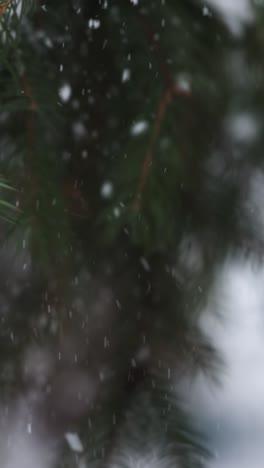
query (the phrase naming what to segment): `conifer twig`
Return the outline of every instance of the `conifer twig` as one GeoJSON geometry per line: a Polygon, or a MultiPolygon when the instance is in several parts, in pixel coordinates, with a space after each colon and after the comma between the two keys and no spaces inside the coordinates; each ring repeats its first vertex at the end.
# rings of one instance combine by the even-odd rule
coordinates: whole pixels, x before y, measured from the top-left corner
{"type": "Polygon", "coordinates": [[[170,68],[166,62],[162,49],[159,42],[154,40],[155,35],[145,15],[139,14],[137,15],[143,27],[146,38],[156,54],[161,74],[166,84],[166,91],[163,93],[159,102],[158,109],[154,125],[154,130],[146,152],[142,168],[138,187],[133,205],[137,210],[140,206],[141,193],[143,192],[152,162],[153,158],[153,147],[160,133],[161,125],[164,119],[168,105],[170,104],[174,96],[190,96],[191,91],[180,86],[178,86],[171,74],[170,68]]]}
{"type": "Polygon", "coordinates": [[[33,111],[37,110],[38,106],[33,94],[31,86],[29,81],[26,75],[24,74],[22,77],[23,91],[24,89],[25,96],[29,99],[30,105],[30,110],[33,111]]]}
{"type": "Polygon", "coordinates": [[[5,12],[7,8],[11,1],[12,0],[7,0],[3,2],[0,6],[0,16],[2,16],[5,12]]]}
{"type": "Polygon", "coordinates": [[[180,89],[175,83],[172,86],[165,90],[159,102],[158,109],[154,125],[154,130],[145,155],[140,176],[138,187],[135,198],[134,203],[134,208],[138,209],[140,205],[140,201],[142,193],[145,187],[150,168],[152,164],[153,156],[153,148],[156,141],[159,136],[162,123],[164,119],[168,105],[170,104],[174,96],[179,94],[186,95],[190,94],[190,90],[180,89]]]}

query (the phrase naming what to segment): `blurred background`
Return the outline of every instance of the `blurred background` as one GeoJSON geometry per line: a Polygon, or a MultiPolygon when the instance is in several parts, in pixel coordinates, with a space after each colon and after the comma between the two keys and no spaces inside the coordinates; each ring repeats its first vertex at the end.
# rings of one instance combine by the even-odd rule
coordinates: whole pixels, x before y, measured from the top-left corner
{"type": "Polygon", "coordinates": [[[0,459],[2,468],[262,468],[264,456],[264,318],[264,202],[264,2],[260,0],[56,0],[0,0],[0,445],[0,459]]]}

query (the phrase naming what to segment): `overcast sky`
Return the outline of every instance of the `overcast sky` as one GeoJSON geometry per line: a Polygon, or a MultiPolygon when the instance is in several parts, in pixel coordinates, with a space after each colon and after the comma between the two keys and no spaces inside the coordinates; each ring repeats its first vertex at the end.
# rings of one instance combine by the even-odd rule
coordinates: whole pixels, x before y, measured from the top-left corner
{"type": "Polygon", "coordinates": [[[208,316],[204,318],[204,325],[217,348],[222,353],[226,364],[221,380],[223,386],[216,388],[201,380],[190,388],[192,403],[202,427],[210,437],[210,442],[216,458],[210,463],[210,468],[262,468],[264,457],[264,312],[264,267],[256,266],[252,261],[239,258],[234,258],[227,260],[219,272],[212,300],[208,307],[208,316]],[[213,307],[222,313],[223,321],[212,317],[212,311],[213,307]]]}
{"type": "Polygon", "coordinates": [[[243,33],[243,29],[245,25],[250,23],[254,20],[254,16],[253,11],[250,0],[206,0],[205,4],[214,8],[221,14],[225,21],[227,25],[230,29],[234,35],[239,36],[243,33]]]}

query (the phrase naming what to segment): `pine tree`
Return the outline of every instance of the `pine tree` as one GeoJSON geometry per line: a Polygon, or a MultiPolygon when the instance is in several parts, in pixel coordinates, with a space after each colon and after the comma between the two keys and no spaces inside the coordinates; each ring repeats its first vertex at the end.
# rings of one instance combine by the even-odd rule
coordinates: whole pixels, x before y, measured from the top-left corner
{"type": "MultiPolygon", "coordinates": [[[[78,427],[85,447],[83,458],[89,462],[88,466],[130,466],[127,455],[151,454],[153,446],[160,447],[164,466],[204,467],[209,453],[177,395],[177,381],[183,376],[203,372],[217,380],[221,361],[217,352],[199,327],[199,318],[218,262],[232,246],[257,241],[249,230],[238,222],[237,209],[243,195],[243,178],[251,168],[261,165],[261,152],[257,149],[255,158],[245,158],[242,169],[224,147],[228,161],[221,177],[210,169],[215,164],[212,155],[219,144],[224,120],[231,107],[242,108],[242,102],[234,103],[235,90],[226,68],[226,56],[239,50],[241,42],[233,37],[218,16],[195,1],[109,1],[59,0],[42,4],[28,0],[7,0],[0,3],[1,155],[1,213],[3,220],[3,248],[8,264],[12,247],[16,246],[14,276],[19,276],[19,294],[9,299],[13,310],[1,325],[1,358],[4,366],[11,361],[13,371],[10,380],[4,378],[3,397],[9,399],[18,383],[25,385],[19,358],[31,343],[60,351],[67,337],[79,340],[81,358],[76,353],[76,366],[88,375],[93,375],[100,389],[86,407],[81,405],[81,414],[70,416],[59,410],[51,395],[56,385],[56,375],[44,384],[52,391],[44,398],[49,417],[55,426],[78,427]],[[26,253],[30,256],[29,264],[16,262],[26,253]],[[22,276],[17,274],[20,269],[28,271],[22,276]]],[[[262,30],[260,21],[255,30],[248,29],[246,45],[253,62],[259,64],[262,50],[262,30]]],[[[66,449],[57,466],[75,466],[66,449]]],[[[73,365],[56,358],[55,367],[58,374],[73,365]]],[[[250,97],[252,103],[260,93],[258,85],[250,97]]]]}

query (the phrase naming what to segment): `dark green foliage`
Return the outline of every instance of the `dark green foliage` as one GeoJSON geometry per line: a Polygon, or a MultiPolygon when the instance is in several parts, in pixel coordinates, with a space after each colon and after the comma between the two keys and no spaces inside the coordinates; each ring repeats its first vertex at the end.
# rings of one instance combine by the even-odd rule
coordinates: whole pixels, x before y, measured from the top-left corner
{"type": "MultiPolygon", "coordinates": [[[[220,142],[227,114],[243,108],[243,92],[233,99],[235,85],[227,69],[226,56],[237,51],[237,44],[216,14],[204,15],[202,5],[194,0],[141,1],[138,6],[127,0],[120,2],[57,0],[38,5],[33,2],[11,0],[0,18],[0,104],[1,108],[0,171],[4,178],[0,180],[0,216],[14,221],[12,242],[29,253],[32,265],[23,290],[12,305],[11,317],[2,326],[1,358],[5,364],[8,356],[12,356],[12,378],[3,377],[10,393],[20,376],[18,356],[32,343],[60,346],[68,329],[75,330],[86,351],[80,365],[88,374],[91,368],[111,365],[111,378],[104,383],[97,399],[78,422],[89,466],[104,467],[115,459],[120,466],[127,466],[124,453],[144,454],[153,445],[161,445],[165,465],[175,459],[181,468],[203,468],[209,453],[202,439],[194,429],[190,414],[184,410],[174,382],[201,372],[218,382],[222,362],[212,344],[199,328],[200,313],[205,305],[217,262],[235,245],[243,245],[243,233],[251,231],[239,224],[239,208],[249,167],[258,167],[263,151],[258,147],[252,159],[250,148],[239,162],[232,154],[230,141],[220,142]],[[142,346],[151,353],[142,363],[134,361],[142,346]],[[99,304],[105,290],[111,291],[111,300],[99,304]],[[39,324],[45,310],[49,313],[43,330],[39,324]],[[102,186],[110,183],[110,194],[102,196],[102,186]],[[225,156],[213,159],[219,146],[225,156]],[[11,330],[16,330],[16,339],[11,343],[9,338],[11,330]],[[102,284],[103,293],[95,287],[96,282],[102,284]],[[65,86],[69,95],[65,98],[61,92],[65,86]],[[15,188],[15,198],[11,194],[10,186],[15,188]],[[195,260],[189,262],[193,248],[195,260]],[[215,167],[223,170],[219,176],[215,167]]],[[[256,55],[251,61],[259,63],[264,47],[261,17],[256,31],[247,31],[248,62],[253,45],[256,55]]],[[[70,457],[66,446],[58,466],[73,466],[78,457],[70,457]]],[[[263,97],[258,83],[251,93],[254,102],[263,97]]],[[[61,363],[56,361],[55,369],[60,369],[61,363]]]]}

